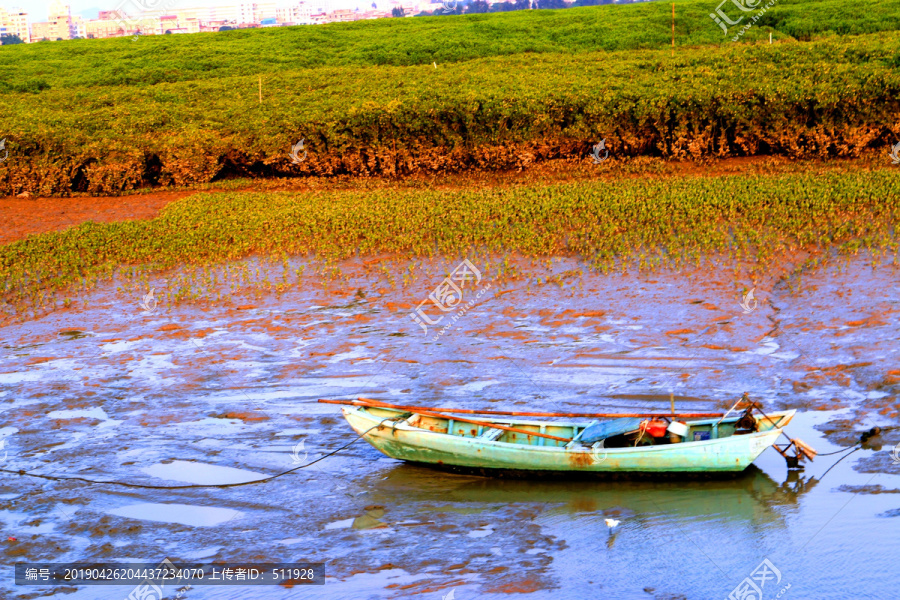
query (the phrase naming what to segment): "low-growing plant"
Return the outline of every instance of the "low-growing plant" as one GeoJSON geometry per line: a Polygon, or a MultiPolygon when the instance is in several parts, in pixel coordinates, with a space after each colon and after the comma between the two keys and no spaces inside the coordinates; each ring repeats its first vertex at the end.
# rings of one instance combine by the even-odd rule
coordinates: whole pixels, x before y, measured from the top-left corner
{"type": "MultiPolygon", "coordinates": [[[[900,218],[900,178],[890,168],[877,171],[821,174],[736,176],[661,180],[584,181],[557,185],[529,185],[445,191],[393,190],[302,193],[199,193],[171,204],[154,220],[101,224],[87,223],[65,231],[40,234],[0,247],[0,294],[8,312],[39,305],[78,284],[89,288],[121,271],[137,282],[146,282],[145,275],[180,265],[189,267],[176,284],[183,298],[211,285],[205,267],[255,255],[261,260],[225,269],[223,279],[238,287],[254,280],[261,290],[273,287],[286,255],[314,258],[315,274],[294,270],[294,284],[304,280],[325,284],[345,278],[337,260],[386,253],[423,257],[473,252],[484,255],[515,252],[536,258],[575,254],[603,273],[623,268],[657,269],[664,266],[679,267],[717,254],[755,263],[762,269],[781,253],[815,248],[854,254],[864,249],[885,262],[896,261],[900,218]]],[[[506,260],[488,267],[499,276],[516,277],[515,265],[506,260]]],[[[394,288],[409,282],[407,274],[380,266],[394,288]]]]}

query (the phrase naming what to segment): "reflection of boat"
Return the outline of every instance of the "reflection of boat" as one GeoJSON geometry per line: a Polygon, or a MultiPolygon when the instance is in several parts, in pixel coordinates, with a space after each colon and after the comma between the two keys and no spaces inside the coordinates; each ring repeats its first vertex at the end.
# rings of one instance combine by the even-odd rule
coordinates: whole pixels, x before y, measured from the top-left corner
{"type": "Polygon", "coordinates": [[[356,432],[389,457],[439,467],[485,474],[522,473],[528,474],[611,473],[733,473],[745,470],[759,454],[774,443],[794,414],[793,410],[773,413],[768,416],[754,416],[749,409],[742,415],[718,418],[685,419],[669,424],[659,420],[623,418],[599,422],[539,421],[457,417],[422,410],[410,411],[378,405],[359,403],[342,408],[345,417],[356,432]]]}
{"type": "Polygon", "coordinates": [[[663,512],[672,517],[692,519],[716,519],[754,524],[781,523],[782,518],[777,508],[800,500],[796,495],[788,499],[778,485],[763,471],[752,465],[743,473],[727,479],[683,480],[676,486],[669,482],[630,478],[605,482],[601,485],[589,480],[563,480],[551,479],[533,480],[470,478],[434,478],[430,469],[408,464],[397,464],[384,479],[373,483],[373,494],[378,496],[378,503],[392,503],[394,498],[409,502],[428,502],[434,506],[427,512],[440,512],[445,502],[447,511],[467,512],[467,503],[477,510],[493,504],[502,505],[535,503],[554,506],[546,511],[545,515],[595,513],[627,516],[632,513],[639,514],[663,512]]]}

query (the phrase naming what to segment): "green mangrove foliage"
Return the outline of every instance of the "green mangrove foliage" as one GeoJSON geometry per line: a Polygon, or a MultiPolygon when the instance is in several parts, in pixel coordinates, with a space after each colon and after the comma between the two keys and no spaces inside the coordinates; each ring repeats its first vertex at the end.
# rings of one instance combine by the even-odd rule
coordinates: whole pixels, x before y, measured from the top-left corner
{"type": "Polygon", "coordinates": [[[416,19],[399,19],[331,26],[110,40],[92,40],[3,47],[0,53],[0,139],[6,138],[10,157],[0,165],[0,194],[116,193],[144,186],[200,184],[232,175],[399,175],[416,172],[516,168],[544,158],[587,158],[592,144],[604,138],[613,155],[684,157],[778,154],[795,157],[855,156],[865,149],[895,144],[900,126],[900,2],[872,0],[862,12],[848,0],[779,1],[741,40],[754,41],[773,26],[796,33],[774,36],[778,43],[730,43],[710,17],[708,0],[679,1],[677,26],[685,28],[674,59],[668,48],[668,3],[416,19]],[[291,162],[290,149],[302,138],[309,156],[298,165],[291,162]],[[259,76],[263,86],[263,103],[259,102],[259,76]]]}
{"type": "MultiPolygon", "coordinates": [[[[662,1],[556,10],[543,10],[412,19],[387,19],[286,28],[253,29],[185,36],[149,36],[132,43],[131,38],[84,40],[6,47],[0,50],[0,92],[37,93],[48,89],[128,86],[151,87],[160,83],[275,74],[296,69],[343,66],[424,66],[527,53],[572,53],[669,48],[671,41],[671,3],[662,1]]],[[[864,9],[854,0],[779,0],[740,39],[746,41],[767,40],[769,32],[774,32],[774,39],[807,41],[830,35],[860,35],[900,29],[900,5],[894,0],[866,0],[864,9]]],[[[707,0],[676,0],[676,43],[680,52],[685,48],[704,45],[729,45],[737,31],[756,13],[752,11],[727,34],[710,18],[718,3],[707,0]]],[[[734,20],[741,16],[732,5],[722,8],[734,20]]]]}

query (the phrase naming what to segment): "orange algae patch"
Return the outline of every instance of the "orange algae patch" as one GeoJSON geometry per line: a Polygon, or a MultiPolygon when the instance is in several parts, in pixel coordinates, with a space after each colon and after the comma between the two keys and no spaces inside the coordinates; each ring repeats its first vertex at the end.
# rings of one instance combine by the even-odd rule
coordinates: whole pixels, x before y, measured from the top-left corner
{"type": "Polygon", "coordinates": [[[260,413],[238,412],[228,412],[223,415],[223,418],[230,419],[238,419],[245,422],[255,422],[268,420],[271,418],[264,414],[260,413]]]}

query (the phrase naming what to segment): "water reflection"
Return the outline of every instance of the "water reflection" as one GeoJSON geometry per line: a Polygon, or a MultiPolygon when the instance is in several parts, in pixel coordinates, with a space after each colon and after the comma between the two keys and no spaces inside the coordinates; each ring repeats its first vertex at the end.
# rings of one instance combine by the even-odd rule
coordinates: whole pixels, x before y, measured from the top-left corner
{"type": "MultiPolygon", "coordinates": [[[[408,464],[400,464],[388,471],[385,478],[377,484],[377,494],[384,496],[384,502],[411,503],[419,502],[484,505],[520,503],[538,503],[549,506],[546,515],[577,515],[587,513],[602,513],[607,516],[627,516],[643,513],[665,513],[672,519],[713,519],[765,525],[784,526],[784,507],[797,509],[801,497],[816,485],[816,478],[804,478],[795,472],[790,472],[786,481],[780,485],[759,468],[752,466],[739,476],[725,479],[679,478],[655,479],[509,480],[456,475],[408,464]]],[[[435,505],[434,510],[439,511],[445,507],[435,505]]]]}
{"type": "Polygon", "coordinates": [[[788,506],[797,506],[801,496],[807,494],[820,482],[820,478],[804,476],[801,476],[802,471],[789,470],[786,480],[778,487],[778,494],[773,495],[773,502],[788,506]]]}

